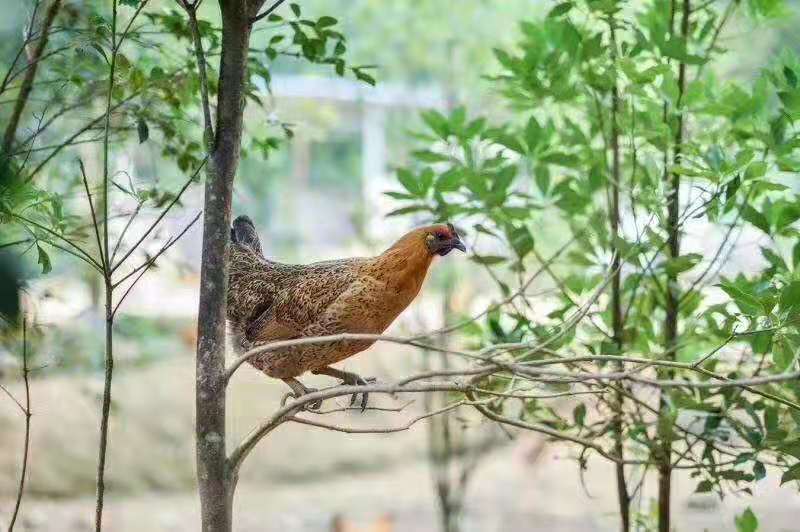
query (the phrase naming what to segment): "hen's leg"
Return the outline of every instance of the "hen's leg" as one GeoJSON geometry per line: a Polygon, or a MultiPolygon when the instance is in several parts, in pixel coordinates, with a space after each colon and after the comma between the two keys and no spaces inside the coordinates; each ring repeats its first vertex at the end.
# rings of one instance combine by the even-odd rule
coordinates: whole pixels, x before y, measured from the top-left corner
{"type": "MultiPolygon", "coordinates": [[[[330,376],[336,378],[341,379],[343,384],[355,386],[361,386],[376,382],[376,379],[371,377],[363,378],[357,374],[341,370],[328,366],[311,372],[314,374],[321,374],[330,376]]],[[[362,412],[366,409],[369,394],[367,392],[360,394],[363,396],[360,404],[362,412]]],[[[359,394],[356,393],[352,395],[350,403],[351,407],[355,403],[359,394]]]]}
{"type": "MultiPolygon", "coordinates": [[[[295,398],[299,398],[304,395],[318,391],[318,390],[304,386],[301,382],[294,378],[281,379],[292,389],[292,394],[295,398]]],[[[306,405],[305,408],[312,410],[317,410],[321,407],[322,401],[321,399],[306,405]]]]}

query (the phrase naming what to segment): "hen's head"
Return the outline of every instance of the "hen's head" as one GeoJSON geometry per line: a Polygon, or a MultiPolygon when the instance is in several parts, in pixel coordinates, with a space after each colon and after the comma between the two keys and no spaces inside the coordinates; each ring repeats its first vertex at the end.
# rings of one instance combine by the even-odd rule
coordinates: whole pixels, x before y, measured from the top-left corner
{"type": "Polygon", "coordinates": [[[455,248],[465,253],[466,249],[453,225],[449,223],[447,224],[439,224],[421,228],[417,230],[424,239],[425,246],[431,255],[445,256],[455,248]]]}

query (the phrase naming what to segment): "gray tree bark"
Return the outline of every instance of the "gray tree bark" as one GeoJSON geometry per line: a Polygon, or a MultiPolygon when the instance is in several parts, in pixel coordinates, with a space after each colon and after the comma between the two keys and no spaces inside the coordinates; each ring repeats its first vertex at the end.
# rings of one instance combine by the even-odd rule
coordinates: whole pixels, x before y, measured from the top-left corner
{"type": "Polygon", "coordinates": [[[229,233],[233,184],[240,157],[244,103],[244,93],[250,26],[246,3],[240,0],[220,0],[222,19],[222,52],[219,71],[219,89],[217,100],[216,136],[207,171],[204,204],[204,222],[202,259],[198,316],[198,339],[196,363],[196,454],[202,525],[204,532],[230,531],[232,521],[231,508],[233,487],[226,463],[225,426],[225,362],[226,300],[229,233]]]}

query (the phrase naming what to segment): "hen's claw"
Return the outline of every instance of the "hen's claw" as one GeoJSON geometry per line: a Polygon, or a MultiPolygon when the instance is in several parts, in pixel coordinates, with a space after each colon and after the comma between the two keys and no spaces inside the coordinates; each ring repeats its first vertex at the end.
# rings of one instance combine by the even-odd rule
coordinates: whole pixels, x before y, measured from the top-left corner
{"type": "MultiPolygon", "coordinates": [[[[331,367],[325,367],[311,372],[315,374],[323,374],[340,379],[342,384],[353,386],[364,386],[378,381],[372,377],[364,378],[354,373],[341,370],[331,367]]],[[[367,406],[369,392],[356,392],[351,396],[350,407],[356,403],[358,395],[362,395],[362,399],[360,403],[361,411],[364,412],[367,406]]]]}
{"type": "MultiPolygon", "coordinates": [[[[364,378],[354,374],[352,378],[343,379],[341,383],[356,386],[365,386],[377,382],[376,378],[372,377],[364,378]]],[[[362,396],[360,404],[362,414],[365,411],[368,403],[369,392],[363,392],[361,393],[355,393],[351,396],[350,405],[351,407],[357,402],[358,395],[362,396]]]]}
{"type": "MultiPolygon", "coordinates": [[[[297,399],[305,395],[318,391],[317,389],[304,386],[301,382],[293,378],[283,379],[290,387],[293,391],[288,393],[282,399],[281,404],[283,407],[290,396],[297,399]]],[[[315,411],[320,409],[322,404],[322,399],[317,400],[303,405],[303,410],[308,410],[315,411]]]]}

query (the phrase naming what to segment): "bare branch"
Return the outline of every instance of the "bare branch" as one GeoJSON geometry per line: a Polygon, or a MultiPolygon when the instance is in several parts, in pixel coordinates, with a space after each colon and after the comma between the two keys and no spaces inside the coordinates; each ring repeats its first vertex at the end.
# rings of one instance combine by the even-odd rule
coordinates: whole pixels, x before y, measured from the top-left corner
{"type": "MultiPolygon", "coordinates": [[[[79,137],[87,131],[97,125],[107,116],[105,112],[89,122],[69,137],[57,147],[41,162],[31,172],[25,179],[26,182],[30,182],[52,159],[66,147],[70,145],[79,137]]],[[[111,111],[114,111],[138,96],[141,91],[135,91],[112,106],[111,111]]]]}
{"type": "Polygon", "coordinates": [[[304,424],[327,429],[333,431],[354,434],[366,434],[375,433],[382,434],[398,432],[407,430],[420,421],[458,408],[465,405],[472,405],[473,403],[467,401],[461,400],[436,410],[425,413],[412,418],[402,425],[391,427],[353,427],[329,424],[306,418],[299,417],[295,415],[287,417],[285,421],[292,421],[297,423],[304,424]]]}
{"type": "Polygon", "coordinates": [[[593,442],[574,436],[563,433],[543,425],[530,423],[520,420],[507,417],[496,413],[489,409],[485,406],[476,402],[473,394],[468,390],[466,394],[468,398],[472,400],[476,409],[487,418],[500,423],[517,427],[547,435],[556,439],[572,442],[595,451],[603,457],[615,463],[638,465],[646,463],[642,461],[620,460],[615,456],[607,452],[601,447],[593,442]]]}
{"type": "Polygon", "coordinates": [[[307,405],[319,400],[352,395],[356,393],[370,393],[393,394],[404,392],[439,392],[443,391],[464,392],[471,388],[472,384],[455,382],[431,382],[405,385],[391,384],[373,384],[361,386],[336,386],[304,395],[288,404],[281,407],[271,416],[252,430],[230,455],[228,459],[228,465],[233,475],[237,475],[243,461],[261,439],[284,422],[299,412],[307,405]]]}
{"type": "Polygon", "coordinates": [[[25,431],[22,463],[19,484],[14,508],[9,525],[8,532],[12,532],[19,513],[25,486],[29,456],[31,424],[31,400],[29,376],[30,371],[28,365],[27,338],[27,322],[24,316],[22,322],[23,344],[22,348],[23,364],[23,370],[22,372],[25,390],[25,406],[19,405],[25,416],[25,431]]]}
{"type": "Polygon", "coordinates": [[[250,21],[250,23],[253,24],[258,21],[268,16],[276,10],[280,5],[284,3],[285,0],[277,0],[263,12],[254,17],[250,21]]]}
{"type": "Polygon", "coordinates": [[[458,323],[416,336],[415,339],[421,339],[448,333],[462,328],[474,322],[497,309],[511,302],[518,297],[522,296],[536,279],[544,272],[547,267],[555,262],[585,231],[585,230],[576,233],[551,256],[546,261],[542,262],[542,266],[533,274],[527,280],[519,289],[504,299],[487,307],[486,309],[475,315],[458,323]]]}
{"type": "Polygon", "coordinates": [[[112,312],[112,317],[115,316],[117,311],[125,299],[140,279],[150,268],[160,256],[164,253],[188,231],[196,222],[202,213],[201,210],[186,227],[175,237],[171,239],[149,260],[132,272],[121,281],[113,285],[112,288],[117,286],[126,279],[135,273],[136,271],[141,270],[139,274],[128,287],[117,303],[112,312]]]}
{"type": "Polygon", "coordinates": [[[193,40],[194,52],[198,70],[201,98],[201,105],[203,113],[204,125],[204,132],[203,136],[206,153],[210,153],[213,151],[214,135],[209,99],[209,93],[205,54],[204,51],[198,22],[196,14],[198,5],[191,4],[186,0],[177,0],[186,12],[189,18],[189,25],[193,40]]]}
{"type": "Polygon", "coordinates": [[[119,261],[112,265],[110,272],[113,274],[118,268],[142,243],[168,213],[172,208],[181,198],[184,193],[193,182],[199,173],[206,164],[208,160],[208,155],[207,155],[192,175],[184,184],[176,195],[172,200],[162,211],[156,219],[146,230],[131,248],[123,256],[119,261]]]}
{"type": "MultiPolygon", "coordinates": [[[[30,62],[31,64],[27,70],[12,113],[7,123],[3,137],[2,145],[0,148],[0,153],[10,153],[21,117],[31,93],[33,83],[35,79],[38,68],[38,59],[42,56],[47,44],[49,31],[61,7],[61,0],[53,0],[45,15],[40,31],[41,35],[36,45],[30,62]]],[[[5,79],[4,86],[7,81],[5,79]]]]}
{"type": "Polygon", "coordinates": [[[71,240],[66,237],[43,225],[17,213],[11,213],[11,216],[27,224],[37,228],[53,236],[74,248],[74,251],[49,241],[47,242],[53,246],[63,250],[72,255],[82,259],[94,267],[101,272],[103,271],[101,264],[86,251],[71,240]]]}
{"type": "Polygon", "coordinates": [[[128,218],[127,222],[118,238],[113,250],[109,263],[113,263],[121,244],[124,240],[125,235],[136,217],[139,213],[144,203],[144,202],[140,200],[132,214],[128,218]]]}
{"type": "Polygon", "coordinates": [[[108,264],[107,249],[104,254],[104,250],[100,235],[96,214],[89,187],[84,165],[81,159],[78,159],[80,169],[83,183],[85,190],[87,199],[90,209],[92,220],[92,224],[96,238],[101,264],[104,274],[108,274],[108,264]]]}

